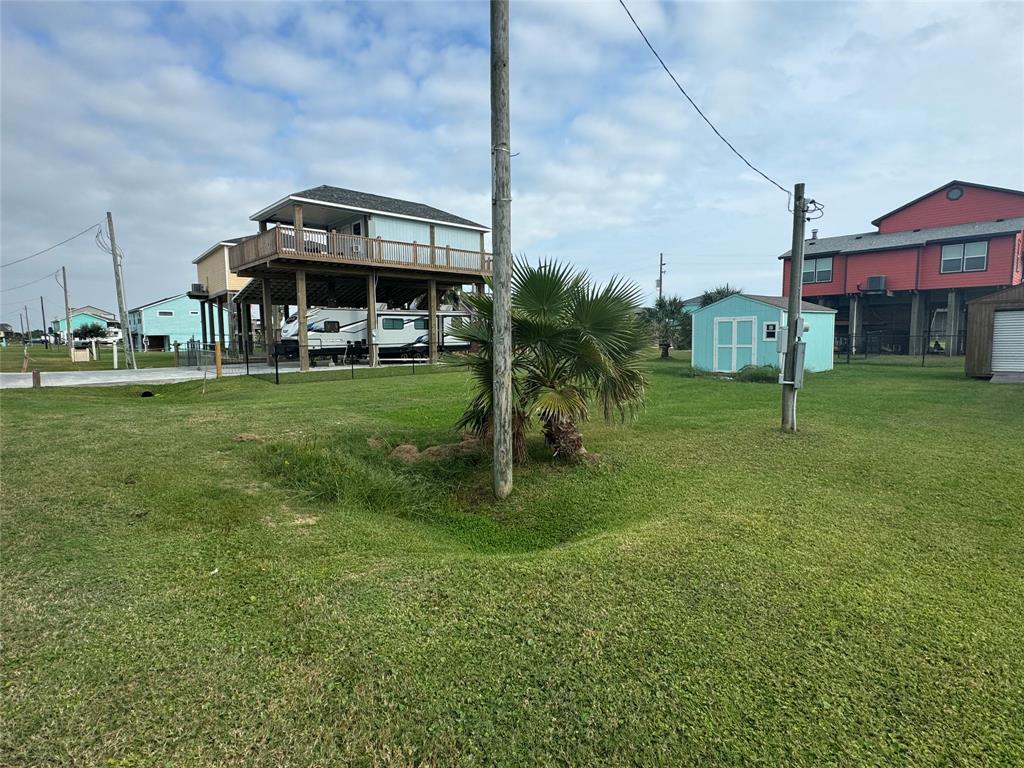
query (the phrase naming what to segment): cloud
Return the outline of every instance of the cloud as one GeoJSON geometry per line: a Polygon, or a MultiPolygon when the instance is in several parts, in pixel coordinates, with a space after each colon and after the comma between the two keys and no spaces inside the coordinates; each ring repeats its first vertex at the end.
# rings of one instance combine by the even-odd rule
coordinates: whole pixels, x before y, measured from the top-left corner
{"type": "MultiPolygon", "coordinates": [[[[2,18],[0,249],[6,262],[62,239],[113,210],[125,252],[130,303],[143,303],[193,282],[192,259],[219,239],[252,231],[249,214],[289,192],[323,183],[416,199],[486,223],[490,213],[488,14],[483,3],[117,3],[7,3],[2,18]]],[[[954,177],[1016,187],[1024,176],[1024,119],[1015,105],[1024,91],[1024,7],[1019,4],[632,3],[631,10],[690,94],[738,148],[786,188],[799,179],[827,206],[821,233],[864,231],[873,217],[954,177]]],[[[669,260],[666,289],[689,296],[725,280],[766,294],[782,287],[776,256],[789,245],[786,197],[751,171],[718,140],[668,80],[616,2],[515,2],[511,10],[511,72],[514,248],[528,255],[571,259],[600,277],[623,272],[651,291],[659,251],[669,260]]],[[[5,284],[18,285],[66,263],[72,272],[73,302],[114,306],[108,259],[84,239],[0,273],[5,284]]],[[[4,296],[0,314],[35,298],[34,287],[4,296]]]]}

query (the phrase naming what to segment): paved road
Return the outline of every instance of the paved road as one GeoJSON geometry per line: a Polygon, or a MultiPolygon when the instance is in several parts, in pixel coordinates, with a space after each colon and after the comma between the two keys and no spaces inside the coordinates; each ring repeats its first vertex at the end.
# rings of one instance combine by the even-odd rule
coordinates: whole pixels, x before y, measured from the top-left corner
{"type": "MultiPolygon", "coordinates": [[[[167,367],[163,368],[56,372],[41,372],[41,383],[43,387],[102,386],[132,384],[164,384],[203,379],[205,375],[212,379],[214,375],[212,369],[204,373],[203,369],[167,367]]],[[[32,373],[0,373],[0,389],[31,388],[32,382],[32,373]]],[[[225,376],[245,375],[245,365],[225,365],[222,370],[225,376]]],[[[263,364],[250,364],[250,372],[254,374],[274,374],[274,367],[263,364]]],[[[281,370],[287,370],[283,365],[281,370]]]]}

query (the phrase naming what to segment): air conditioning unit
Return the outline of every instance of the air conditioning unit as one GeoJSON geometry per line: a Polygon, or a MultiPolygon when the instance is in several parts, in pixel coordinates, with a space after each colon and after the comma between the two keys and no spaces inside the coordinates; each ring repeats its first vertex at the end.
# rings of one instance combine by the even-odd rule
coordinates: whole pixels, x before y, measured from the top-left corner
{"type": "Polygon", "coordinates": [[[868,276],[866,285],[863,289],[868,292],[884,292],[886,289],[886,275],[876,275],[874,276],[868,276]]]}
{"type": "Polygon", "coordinates": [[[207,292],[206,285],[198,283],[194,283],[191,287],[191,293],[196,294],[206,294],[207,292]]]}

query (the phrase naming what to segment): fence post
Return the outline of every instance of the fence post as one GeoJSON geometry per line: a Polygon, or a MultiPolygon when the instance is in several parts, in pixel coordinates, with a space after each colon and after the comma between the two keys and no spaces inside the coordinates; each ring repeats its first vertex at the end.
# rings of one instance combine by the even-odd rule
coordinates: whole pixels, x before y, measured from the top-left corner
{"type": "Polygon", "coordinates": [[[354,358],[351,358],[350,361],[351,376],[351,380],[354,380],[354,358]]]}
{"type": "Polygon", "coordinates": [[[275,384],[280,384],[279,375],[279,367],[278,363],[279,357],[277,348],[275,347],[273,355],[274,357],[275,379],[275,384]]]}
{"type": "Polygon", "coordinates": [[[249,343],[247,338],[244,337],[242,347],[245,366],[246,376],[250,376],[249,366],[249,362],[248,347],[249,343]]]}

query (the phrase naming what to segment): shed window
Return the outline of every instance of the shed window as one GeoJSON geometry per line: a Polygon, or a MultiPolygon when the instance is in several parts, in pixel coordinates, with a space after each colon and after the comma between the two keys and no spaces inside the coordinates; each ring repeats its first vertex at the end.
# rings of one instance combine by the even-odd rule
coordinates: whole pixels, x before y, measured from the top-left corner
{"type": "Polygon", "coordinates": [[[400,318],[383,318],[382,325],[383,330],[401,330],[404,326],[404,321],[400,318]]]}
{"type": "Polygon", "coordinates": [[[985,271],[987,267],[987,241],[949,244],[942,246],[940,269],[941,273],[957,273],[964,272],[985,271]]]}
{"type": "Polygon", "coordinates": [[[157,315],[160,317],[174,317],[174,311],[170,310],[158,310],[157,315]]]}
{"type": "Polygon", "coordinates": [[[427,330],[429,326],[428,320],[424,318],[420,318],[415,320],[414,325],[415,330],[427,330]]]}
{"type": "Polygon", "coordinates": [[[765,322],[763,325],[763,341],[773,341],[777,339],[778,324],[774,322],[765,322]]]}
{"type": "Polygon", "coordinates": [[[803,269],[802,282],[806,284],[809,283],[826,283],[832,281],[832,271],[833,261],[832,257],[823,257],[805,260],[803,269]]]}

